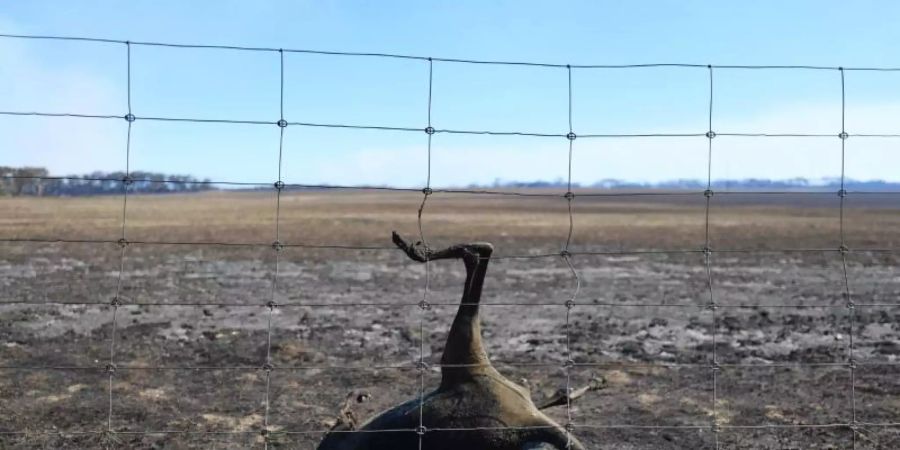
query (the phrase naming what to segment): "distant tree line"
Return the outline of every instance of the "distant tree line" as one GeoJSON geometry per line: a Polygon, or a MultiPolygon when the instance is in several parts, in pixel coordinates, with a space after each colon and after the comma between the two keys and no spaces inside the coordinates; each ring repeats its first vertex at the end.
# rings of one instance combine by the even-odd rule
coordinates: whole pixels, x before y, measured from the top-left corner
{"type": "MultiPolygon", "coordinates": [[[[38,167],[14,167],[0,166],[0,195],[25,196],[78,196],[101,195],[120,195],[123,191],[123,184],[126,174],[120,171],[112,172],[95,171],[91,173],[82,175],[51,176],[46,168],[38,167]]],[[[208,178],[201,180],[188,175],[170,175],[154,172],[136,171],[130,173],[131,186],[128,192],[155,194],[197,192],[215,189],[208,178]]]]}
{"type": "MultiPolygon", "coordinates": [[[[0,166],[0,196],[69,196],[122,195],[124,171],[108,172],[97,171],[82,175],[51,176],[45,167],[16,167],[0,166]]],[[[215,184],[208,179],[199,179],[189,175],[178,175],[141,171],[130,172],[130,193],[156,194],[200,192],[216,189],[215,184]]],[[[752,179],[712,180],[712,189],[781,190],[802,190],[823,191],[840,189],[841,180],[836,178],[813,180],[798,178],[784,180],[752,179]]],[[[614,179],[605,179],[589,184],[572,183],[572,188],[617,189],[634,189],[701,190],[706,188],[706,180],[683,179],[655,182],[637,182],[614,179]]],[[[507,181],[499,179],[488,185],[472,184],[466,186],[471,189],[496,188],[517,188],[530,189],[567,187],[568,183],[561,179],[550,181],[507,181]]],[[[863,181],[846,179],[843,184],[847,190],[878,191],[900,191],[900,182],[873,180],[863,181]]],[[[271,189],[264,186],[257,189],[271,189]]]]}
{"type": "MultiPolygon", "coordinates": [[[[746,179],[726,179],[712,180],[712,189],[779,190],[800,190],[823,191],[836,190],[841,187],[841,181],[838,177],[818,180],[809,180],[805,178],[798,178],[779,180],[750,178],[746,179]]],[[[572,188],[619,189],[704,190],[707,186],[707,181],[694,179],[680,179],[656,182],[639,182],[615,179],[605,179],[586,185],[572,182],[572,188]]],[[[471,184],[467,187],[472,189],[495,188],[566,188],[569,184],[560,178],[554,181],[512,181],[496,180],[490,185],[471,184]]],[[[869,180],[865,181],[846,179],[843,184],[846,189],[877,192],[882,191],[895,191],[900,190],[900,182],[877,180],[869,180]]]]}

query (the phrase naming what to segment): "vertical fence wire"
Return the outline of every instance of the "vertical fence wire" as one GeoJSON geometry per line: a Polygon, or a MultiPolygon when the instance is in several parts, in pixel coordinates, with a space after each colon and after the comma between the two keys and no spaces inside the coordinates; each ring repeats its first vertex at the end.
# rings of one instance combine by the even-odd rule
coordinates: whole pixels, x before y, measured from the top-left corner
{"type": "Polygon", "coordinates": [[[839,249],[843,279],[844,296],[846,301],[848,320],[848,338],[847,361],[850,378],[850,405],[851,409],[850,428],[853,450],[857,450],[858,432],[858,425],[856,391],[856,374],[857,366],[854,359],[854,342],[856,311],[852,295],[847,265],[847,256],[849,249],[846,244],[844,223],[845,219],[845,200],[847,193],[845,188],[846,172],[846,143],[848,136],[846,129],[846,92],[845,73],[844,69],[840,67],[841,97],[841,129],[839,136],[841,143],[841,168],[839,198],[839,236],[840,242],[839,249]]]}
{"type": "Polygon", "coordinates": [[[712,252],[710,234],[710,215],[711,203],[714,192],[712,188],[713,139],[717,136],[713,129],[714,93],[714,78],[713,67],[709,64],[708,71],[709,90],[707,145],[707,184],[704,193],[705,198],[704,243],[703,251],[709,303],[708,307],[711,317],[711,337],[712,343],[710,367],[712,394],[712,431],[715,447],[718,450],[720,446],[719,432],[720,426],[718,412],[718,378],[720,369],[717,352],[718,340],[718,321],[717,312],[718,306],[715,300],[714,293],[712,271],[712,252]]]}
{"type": "Polygon", "coordinates": [[[574,426],[572,408],[572,372],[575,366],[571,348],[571,314],[580,290],[581,280],[571,260],[570,248],[574,232],[574,224],[573,205],[574,195],[572,188],[573,153],[576,136],[573,129],[572,67],[567,65],[566,69],[567,75],[567,89],[568,133],[566,137],[568,141],[567,190],[564,196],[567,204],[569,226],[564,247],[561,254],[570,271],[575,283],[575,287],[571,296],[565,304],[566,313],[565,320],[565,356],[564,369],[566,376],[565,394],[566,404],[566,416],[567,420],[565,427],[568,448],[572,447],[574,426]]]}
{"type": "Polygon", "coordinates": [[[432,171],[432,139],[434,132],[432,125],[433,79],[433,60],[428,58],[427,124],[424,130],[427,138],[427,157],[425,186],[422,190],[423,196],[420,206],[417,212],[417,224],[420,240],[425,250],[424,274],[425,279],[422,299],[420,303],[419,338],[419,360],[417,365],[419,373],[419,396],[418,409],[419,415],[417,432],[419,449],[422,450],[423,446],[425,433],[428,431],[424,423],[425,378],[428,371],[428,366],[425,360],[425,316],[430,309],[429,298],[431,271],[430,259],[431,253],[424,231],[423,222],[423,214],[429,197],[432,193],[431,185],[432,171]]]}
{"type": "Polygon", "coordinates": [[[274,368],[272,361],[273,316],[277,307],[278,278],[280,265],[280,255],[283,249],[280,230],[282,192],[285,186],[282,175],[283,165],[283,152],[285,132],[287,124],[284,118],[284,52],[279,48],[279,119],[276,124],[279,128],[277,180],[274,184],[275,194],[274,240],[272,245],[273,255],[273,267],[271,291],[270,299],[266,305],[268,310],[267,318],[266,347],[265,361],[262,367],[265,375],[265,387],[264,404],[263,427],[260,431],[264,442],[264,448],[268,450],[271,438],[271,431],[269,426],[271,403],[271,381],[274,368]]]}
{"type": "Polygon", "coordinates": [[[122,200],[121,231],[119,243],[120,249],[119,268],[116,282],[115,295],[111,301],[112,310],[111,327],[109,349],[109,361],[106,367],[108,378],[108,402],[106,435],[104,437],[104,445],[108,448],[112,445],[114,434],[113,424],[114,410],[114,377],[116,370],[116,350],[118,311],[122,303],[122,288],[128,242],[127,237],[127,220],[128,190],[131,183],[130,172],[131,137],[134,118],[131,101],[131,42],[125,42],[126,56],[126,89],[127,113],[124,117],[127,124],[125,152],[125,175],[121,181],[122,187],[122,200]]]}

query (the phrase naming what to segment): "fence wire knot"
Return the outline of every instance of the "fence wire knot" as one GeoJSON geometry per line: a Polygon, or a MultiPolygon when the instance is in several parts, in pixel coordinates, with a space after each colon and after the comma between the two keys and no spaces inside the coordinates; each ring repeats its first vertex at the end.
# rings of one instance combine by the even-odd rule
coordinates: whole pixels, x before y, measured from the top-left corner
{"type": "Polygon", "coordinates": [[[288,126],[288,122],[284,119],[281,119],[276,122],[276,125],[282,128],[286,128],[288,126]]]}
{"type": "Polygon", "coordinates": [[[130,123],[135,121],[136,120],[136,116],[134,115],[135,114],[129,113],[123,116],[123,117],[126,121],[130,123]]]}

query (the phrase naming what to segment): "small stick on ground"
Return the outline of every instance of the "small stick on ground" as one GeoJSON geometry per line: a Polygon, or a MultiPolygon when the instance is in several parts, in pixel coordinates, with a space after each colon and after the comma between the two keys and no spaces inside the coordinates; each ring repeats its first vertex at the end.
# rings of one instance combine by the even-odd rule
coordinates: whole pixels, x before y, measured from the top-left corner
{"type": "Polygon", "coordinates": [[[589,392],[599,390],[606,387],[606,381],[602,378],[594,378],[588,385],[572,390],[567,396],[566,389],[559,389],[554,396],[544,401],[542,404],[538,405],[538,410],[543,410],[558,406],[565,406],[575,402],[575,401],[589,392]]]}
{"type": "Polygon", "coordinates": [[[329,431],[353,431],[357,429],[359,421],[353,409],[353,404],[363,403],[369,399],[370,395],[364,392],[362,393],[351,392],[347,394],[337,418],[331,426],[329,431]]]}

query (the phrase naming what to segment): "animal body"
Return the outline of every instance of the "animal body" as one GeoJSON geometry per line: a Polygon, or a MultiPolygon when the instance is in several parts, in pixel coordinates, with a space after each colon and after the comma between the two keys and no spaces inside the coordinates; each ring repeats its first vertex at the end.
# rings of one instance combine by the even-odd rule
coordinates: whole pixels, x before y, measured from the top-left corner
{"type": "Polygon", "coordinates": [[[466,278],[461,303],[451,327],[441,361],[441,382],[439,387],[421,399],[417,398],[385,411],[366,422],[357,430],[331,430],[319,445],[318,450],[461,450],[584,450],[583,446],[562,427],[544,414],[533,403],[528,390],[508,380],[492,366],[482,342],[479,305],[486,273],[493,247],[488,243],[473,243],[456,245],[440,251],[431,251],[420,243],[410,245],[395,232],[393,242],[412,259],[421,262],[449,259],[461,259],[466,267],[466,278]]]}

